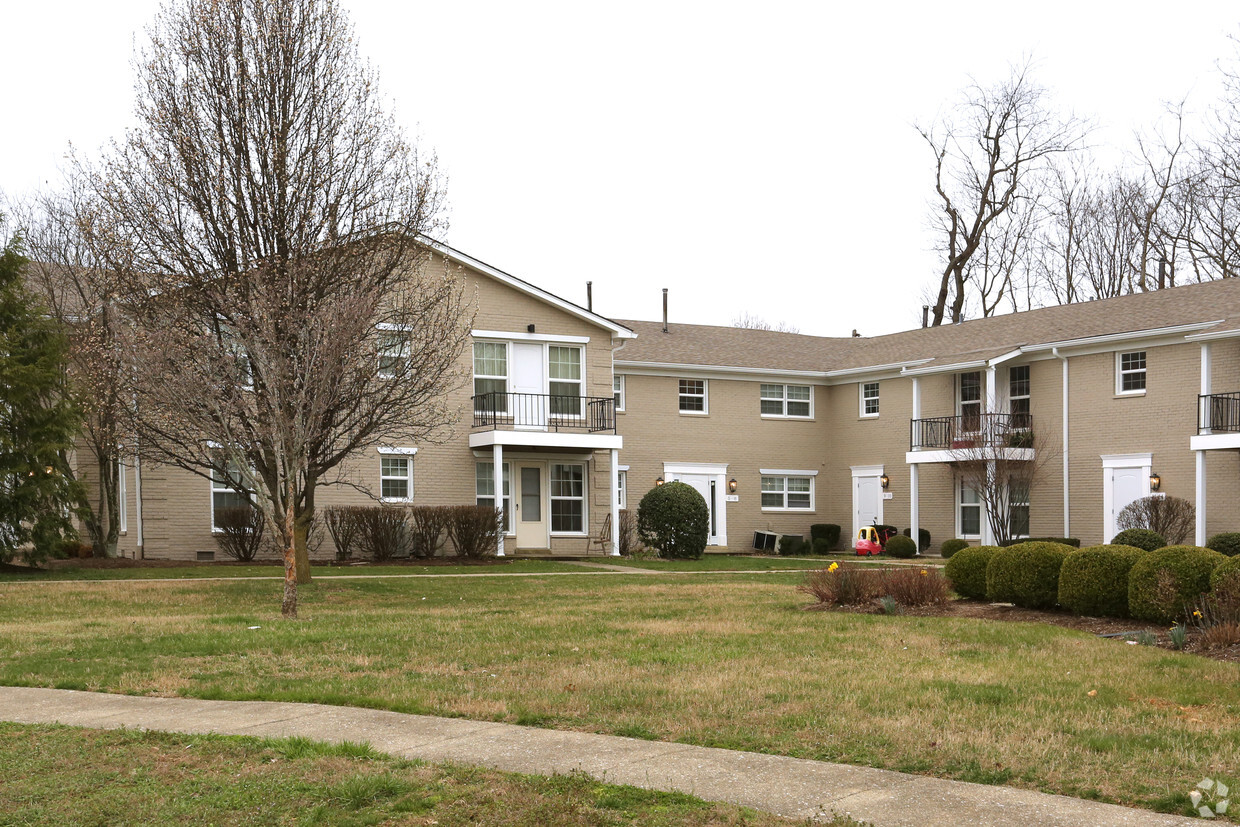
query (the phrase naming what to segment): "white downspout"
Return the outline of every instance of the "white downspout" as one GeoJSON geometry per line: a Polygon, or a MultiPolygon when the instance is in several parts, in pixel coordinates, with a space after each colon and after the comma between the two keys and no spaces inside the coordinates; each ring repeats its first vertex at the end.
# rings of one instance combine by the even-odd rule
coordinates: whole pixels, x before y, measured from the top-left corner
{"type": "Polygon", "coordinates": [[[1062,362],[1062,477],[1063,499],[1063,534],[1065,538],[1071,536],[1070,523],[1070,502],[1069,427],[1069,373],[1068,358],[1060,353],[1058,347],[1053,347],[1052,354],[1062,362]]]}

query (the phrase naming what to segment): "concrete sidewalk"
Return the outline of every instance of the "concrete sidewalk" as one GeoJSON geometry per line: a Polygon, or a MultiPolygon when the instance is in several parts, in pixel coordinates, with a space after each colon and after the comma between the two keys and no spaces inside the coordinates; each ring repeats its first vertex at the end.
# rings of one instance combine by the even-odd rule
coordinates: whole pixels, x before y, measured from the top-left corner
{"type": "Polygon", "coordinates": [[[550,774],[579,770],[606,782],[688,794],[797,818],[821,818],[837,812],[882,827],[889,825],[986,825],[1017,827],[1028,825],[1095,826],[1193,824],[1196,820],[1005,787],[995,787],[816,761],[609,736],[315,704],[219,701],[128,696],[64,690],[0,687],[0,720],[22,723],[53,723],[96,728],[125,728],[257,736],[301,736],[328,742],[365,741],[379,751],[406,758],[484,766],[523,773],[550,774]]]}

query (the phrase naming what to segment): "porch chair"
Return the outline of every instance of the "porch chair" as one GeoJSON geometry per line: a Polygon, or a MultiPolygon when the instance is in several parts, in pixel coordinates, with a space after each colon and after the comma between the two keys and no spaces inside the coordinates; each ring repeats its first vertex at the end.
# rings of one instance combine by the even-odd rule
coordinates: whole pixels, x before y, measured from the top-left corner
{"type": "Polygon", "coordinates": [[[610,544],[612,537],[612,514],[608,512],[605,517],[598,535],[587,537],[587,544],[586,555],[592,554],[597,546],[600,553],[605,554],[609,553],[608,545],[610,544]]]}

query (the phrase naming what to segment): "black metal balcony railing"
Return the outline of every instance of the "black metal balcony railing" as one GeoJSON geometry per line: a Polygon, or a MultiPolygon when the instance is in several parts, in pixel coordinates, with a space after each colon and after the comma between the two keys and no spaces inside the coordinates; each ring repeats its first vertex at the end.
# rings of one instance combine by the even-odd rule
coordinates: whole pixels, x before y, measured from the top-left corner
{"type": "Polygon", "coordinates": [[[505,428],[552,431],[585,431],[589,433],[616,432],[616,421],[613,396],[600,398],[544,394],[492,392],[472,396],[474,415],[473,428],[505,428]]]}
{"type": "Polygon", "coordinates": [[[936,417],[911,420],[911,450],[966,450],[974,448],[1033,448],[1032,415],[1025,413],[970,413],[962,415],[936,417]]]}
{"type": "Polygon", "coordinates": [[[1240,392],[1199,395],[1198,426],[1197,434],[1240,432],[1240,392]]]}

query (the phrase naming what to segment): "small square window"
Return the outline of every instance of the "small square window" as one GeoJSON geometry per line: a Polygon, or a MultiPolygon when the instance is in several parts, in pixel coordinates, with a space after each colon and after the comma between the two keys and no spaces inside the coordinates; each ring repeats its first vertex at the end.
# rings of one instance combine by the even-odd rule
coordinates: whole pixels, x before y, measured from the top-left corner
{"type": "Polygon", "coordinates": [[[1146,351],[1141,351],[1117,354],[1117,394],[1137,394],[1144,393],[1146,389],[1147,374],[1146,351]]]}
{"type": "Polygon", "coordinates": [[[706,380],[696,380],[680,379],[679,384],[679,411],[685,413],[707,413],[706,380]]]}
{"type": "Polygon", "coordinates": [[[413,498],[413,484],[412,480],[413,458],[405,455],[382,455],[380,459],[380,495],[382,500],[396,502],[410,502],[413,498]]]}
{"type": "Polygon", "coordinates": [[[880,410],[880,387],[878,382],[871,382],[869,383],[861,383],[860,388],[860,402],[861,406],[860,417],[878,417],[880,410]]]}

